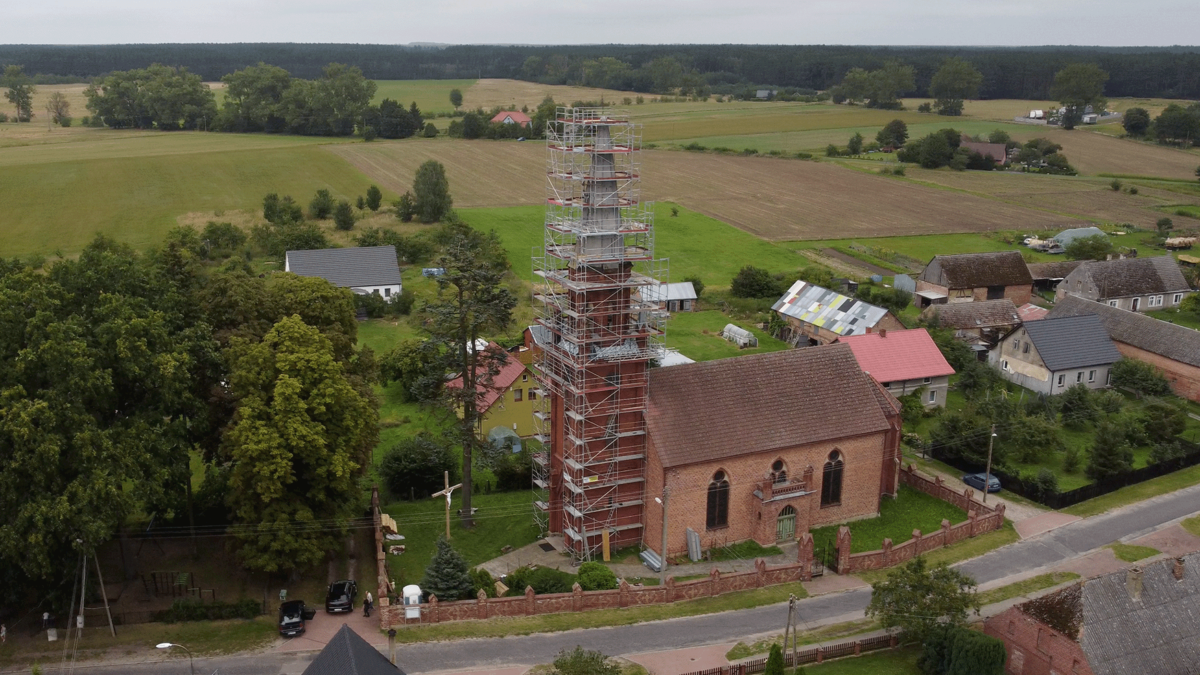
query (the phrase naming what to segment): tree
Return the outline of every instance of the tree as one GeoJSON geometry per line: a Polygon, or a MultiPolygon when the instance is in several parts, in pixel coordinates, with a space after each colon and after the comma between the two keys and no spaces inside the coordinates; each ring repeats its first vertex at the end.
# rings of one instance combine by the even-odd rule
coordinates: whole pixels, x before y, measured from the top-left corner
{"type": "Polygon", "coordinates": [[[872,597],[865,616],[878,619],[884,629],[900,628],[908,640],[923,642],[940,625],[965,626],[970,610],[979,611],[975,580],[943,563],[930,567],[922,557],[917,557],[891,572],[885,580],[872,584],[872,597]]]}
{"type": "Polygon", "coordinates": [[[783,650],[780,644],[773,643],[770,650],[764,671],[764,675],[785,675],[785,662],[783,650]]]}
{"type": "Polygon", "coordinates": [[[358,392],[349,380],[342,363],[336,358],[333,344],[316,328],[308,325],[297,315],[280,320],[258,344],[234,339],[227,353],[230,363],[229,385],[237,404],[235,416],[222,441],[222,455],[231,465],[229,503],[241,528],[236,529],[240,559],[248,569],[275,573],[315,565],[337,544],[339,529],[320,524],[342,522],[354,512],[359,494],[358,479],[370,461],[370,450],[378,441],[378,414],[375,400],[358,392]]]}
{"type": "Polygon", "coordinates": [[[382,192],[378,187],[372,184],[366,191],[366,206],[372,211],[378,211],[382,202],[382,192]]]}
{"type": "MultiPolygon", "coordinates": [[[[1113,365],[1111,372],[1111,382],[1113,387],[1129,389],[1144,395],[1153,395],[1158,396],[1170,394],[1169,383],[1159,369],[1147,363],[1129,358],[1122,358],[1113,365]]],[[[1200,297],[1200,294],[1188,297],[1200,297]]]]}
{"type": "Polygon", "coordinates": [[[25,74],[22,66],[16,65],[7,65],[0,80],[0,85],[8,89],[4,97],[16,108],[15,122],[30,122],[33,116],[32,109],[32,98],[37,88],[32,84],[32,80],[25,74]]]}
{"type": "Polygon", "coordinates": [[[155,63],[147,68],[114,72],[94,82],[84,91],[89,111],[100,117],[105,125],[114,128],[129,128],[169,130],[188,130],[205,128],[217,115],[214,94],[198,74],[189,72],[186,68],[176,68],[155,63]]]}
{"type": "Polygon", "coordinates": [[[1064,425],[1075,428],[1081,428],[1087,423],[1095,421],[1099,416],[1091,391],[1086,384],[1078,383],[1068,388],[1065,392],[1058,396],[1058,403],[1064,425]]]}
{"type": "Polygon", "coordinates": [[[932,78],[928,94],[935,99],[934,106],[940,115],[958,116],[962,114],[965,99],[976,98],[984,77],[976,67],[966,60],[958,57],[951,57],[945,61],[932,78]]]}
{"type": "Polygon", "coordinates": [[[309,210],[309,214],[311,218],[320,220],[327,219],[332,213],[335,207],[335,201],[331,193],[328,189],[319,189],[310,204],[309,210]]]}
{"type": "Polygon", "coordinates": [[[578,572],[578,582],[584,591],[603,590],[611,590],[618,588],[618,582],[614,573],[602,563],[594,561],[582,563],[578,572]]]}
{"type": "Polygon", "coordinates": [[[1137,107],[1126,110],[1123,116],[1122,125],[1128,135],[1139,137],[1144,135],[1150,127],[1151,119],[1148,111],[1145,108],[1137,107]]]}
{"type": "Polygon", "coordinates": [[[1012,141],[1011,137],[1005,130],[997,129],[989,133],[988,138],[988,142],[992,143],[1003,144],[1007,147],[1011,142],[1015,148],[1016,143],[1012,141]]]}
{"type": "Polygon", "coordinates": [[[429,596],[436,596],[439,601],[450,601],[470,598],[474,585],[469,572],[469,565],[442,535],[437,541],[435,553],[426,569],[421,585],[422,591],[429,596]]]}
{"type": "Polygon", "coordinates": [[[355,222],[355,217],[352,205],[348,200],[340,200],[335,208],[334,217],[335,226],[338,230],[347,231],[353,229],[355,222]]]}
{"type": "Polygon", "coordinates": [[[1104,86],[1108,79],[1108,73],[1095,64],[1087,63],[1075,63],[1064,68],[1056,73],[1050,94],[1066,108],[1062,121],[1063,129],[1073,129],[1078,123],[1089,105],[1098,112],[1105,105],[1104,86]]]}
{"type": "Polygon", "coordinates": [[[443,165],[435,160],[427,160],[418,169],[415,175],[413,187],[413,203],[414,214],[421,223],[441,222],[449,213],[453,203],[443,165]]]}
{"type": "Polygon", "coordinates": [[[685,278],[682,281],[692,283],[697,298],[701,298],[706,287],[702,279],[696,275],[692,275],[685,278]]]}
{"type": "Polygon", "coordinates": [[[463,517],[465,526],[471,526],[472,464],[475,450],[479,445],[480,406],[508,354],[493,345],[483,349],[476,347],[484,334],[502,332],[509,326],[517,300],[503,284],[508,264],[504,250],[495,232],[484,235],[461,223],[447,224],[447,239],[437,265],[446,271],[437,277],[438,298],[426,305],[427,326],[432,342],[446,359],[444,371],[461,373],[461,387],[443,387],[443,399],[447,409],[460,415],[456,433],[462,446],[463,517]]]}
{"type": "Polygon", "coordinates": [[[1185,108],[1177,104],[1169,104],[1159,115],[1155,120],[1154,131],[1159,141],[1163,143],[1173,143],[1183,147],[1189,147],[1200,134],[1200,111],[1195,110],[1195,106],[1185,108]]]}
{"type": "Polygon", "coordinates": [[[284,95],[292,84],[292,77],[284,68],[260,63],[225,75],[221,80],[226,84],[224,101],[216,127],[227,131],[244,132],[265,131],[269,133],[278,133],[286,128],[283,106],[284,95]]]}
{"type": "Polygon", "coordinates": [[[585,650],[577,645],[573,650],[562,650],[554,660],[552,675],[620,675],[622,669],[617,664],[611,663],[605,655],[598,651],[585,650]]]}
{"type": "Polygon", "coordinates": [[[730,292],[734,297],[749,298],[767,298],[780,296],[784,291],[782,283],[773,277],[767,270],[748,265],[743,267],[732,279],[730,292]]]}
{"type": "Polygon", "coordinates": [[[431,494],[444,488],[444,472],[450,472],[451,483],[456,482],[457,470],[455,458],[449,448],[424,433],[414,437],[403,440],[388,449],[379,463],[378,470],[392,496],[396,498],[405,498],[415,493],[418,499],[428,499],[431,494]]]}
{"type": "Polygon", "coordinates": [[[1102,233],[1085,237],[1076,237],[1065,247],[1064,252],[1067,257],[1073,260],[1104,260],[1114,252],[1114,247],[1108,237],[1102,233]]]}
{"type": "Polygon", "coordinates": [[[1156,221],[1156,229],[1160,237],[1167,237],[1173,228],[1173,222],[1171,218],[1167,217],[1163,217],[1156,221]]]}
{"type": "Polygon", "coordinates": [[[897,119],[886,124],[881,131],[877,133],[876,140],[882,147],[887,147],[898,148],[902,146],[907,142],[908,136],[908,129],[906,124],[903,120],[897,119]]]}
{"type": "Polygon", "coordinates": [[[285,195],[282,199],[275,193],[270,193],[264,197],[263,208],[263,216],[267,221],[277,225],[285,225],[299,223],[303,218],[303,212],[301,206],[290,197],[285,195]]]}
{"type": "Polygon", "coordinates": [[[460,107],[462,106],[463,100],[463,96],[461,90],[455,88],[450,91],[449,100],[456,111],[460,107]]]}
{"type": "Polygon", "coordinates": [[[863,142],[864,138],[861,133],[856,132],[848,141],[847,149],[850,155],[856,155],[861,154],[863,146],[863,142]]]}
{"type": "Polygon", "coordinates": [[[927,675],[1003,675],[1006,653],[1004,641],[960,626],[946,625],[935,627],[925,641],[918,663],[920,670],[927,675]]]}
{"type": "Polygon", "coordinates": [[[1123,433],[1111,421],[1103,420],[1097,426],[1088,464],[1086,468],[1086,475],[1093,480],[1099,480],[1123,474],[1132,470],[1133,452],[1123,433]]]}
{"type": "Polygon", "coordinates": [[[435,344],[428,340],[413,339],[402,340],[382,357],[380,364],[381,383],[385,385],[394,382],[399,384],[401,401],[428,402],[434,400],[439,393],[445,372],[442,368],[442,360],[435,344]]]}
{"type": "Polygon", "coordinates": [[[71,122],[70,111],[70,105],[65,95],[61,92],[55,91],[48,97],[45,105],[45,109],[48,115],[54,123],[63,126],[70,126],[71,122]]]}
{"type": "Polygon", "coordinates": [[[1186,409],[1167,400],[1161,399],[1155,399],[1147,403],[1141,413],[1145,432],[1151,441],[1157,443],[1167,443],[1172,441],[1185,430],[1188,419],[1186,409]]]}

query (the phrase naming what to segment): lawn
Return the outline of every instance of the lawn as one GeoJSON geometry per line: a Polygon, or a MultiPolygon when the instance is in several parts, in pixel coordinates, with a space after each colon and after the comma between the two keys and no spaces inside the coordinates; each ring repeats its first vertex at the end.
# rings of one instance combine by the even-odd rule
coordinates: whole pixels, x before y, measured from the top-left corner
{"type": "Polygon", "coordinates": [[[790,348],[787,344],[770,336],[747,321],[734,319],[717,310],[691,312],[677,312],[666,322],[665,337],[667,346],[696,361],[705,361],[744,355],[777,351],[790,348]],[[735,344],[721,337],[722,330],[730,322],[754,332],[759,341],[759,347],[741,349],[735,344]]]}
{"type": "MultiPolygon", "coordinates": [[[[876,124],[853,126],[856,116],[852,116],[844,120],[852,124],[833,128],[754,134],[737,134],[690,138],[670,141],[679,146],[697,143],[710,149],[724,147],[738,151],[753,149],[763,153],[773,150],[788,152],[805,151],[819,155],[823,154],[826,147],[831,144],[844,148],[850,138],[856,133],[862,134],[866,143],[873,142],[876,135],[889,120],[876,124]]],[[[918,139],[944,128],[953,128],[964,133],[985,137],[992,131],[998,129],[1010,132],[1028,130],[1020,125],[971,120],[915,123],[908,120],[909,139],[918,139]]],[[[896,113],[894,117],[904,118],[904,113],[896,113]]]]}
{"type": "MultiPolygon", "coordinates": [[[[679,281],[692,276],[699,277],[706,285],[715,288],[726,287],[742,265],[751,264],[776,272],[793,272],[805,266],[805,259],[782,247],[763,240],[711,217],[666,202],[655,204],[655,254],[668,259],[669,277],[663,281],[679,281]],[[678,208],[678,216],[671,216],[671,208],[678,208]]],[[[532,256],[543,244],[545,209],[541,206],[520,206],[504,208],[472,208],[459,210],[459,215],[475,229],[496,231],[508,253],[514,275],[523,280],[532,280],[532,256]]]]}
{"type": "MultiPolygon", "coordinates": [[[[351,198],[364,193],[371,181],[342,159],[309,143],[290,147],[217,150],[131,157],[105,158],[0,166],[0,203],[5,203],[5,215],[0,231],[0,256],[61,251],[68,255],[79,251],[99,232],[141,248],[159,244],[167,230],[176,224],[179,216],[194,211],[219,221],[223,212],[240,209],[257,212],[266,193],[291,194],[304,205],[318,188],[329,188],[336,198],[351,198]]],[[[223,140],[259,142],[259,136],[214,136],[223,140]]],[[[170,142],[175,135],[163,134],[162,138],[170,142]]]]}
{"type": "MultiPolygon", "coordinates": [[[[451,517],[452,546],[473,566],[501,555],[501,547],[508,545],[518,549],[537,540],[540,533],[533,519],[532,493],[528,491],[473,495],[473,505],[476,509],[476,526],[470,531],[463,528],[461,521],[454,512],[451,517]]],[[[395,502],[382,509],[396,519],[400,534],[405,536],[406,553],[398,556],[388,555],[388,563],[397,587],[407,584],[420,582],[435,550],[437,539],[445,533],[445,500],[418,496],[417,502],[395,502]]],[[[460,492],[456,490],[452,507],[455,511],[461,507],[460,492]]]]}
{"type": "Polygon", "coordinates": [[[981,606],[985,606],[1053,587],[1066,582],[1080,578],[1079,574],[1072,572],[1053,572],[1040,575],[1034,577],[979,593],[978,600],[981,606]]]}
{"type": "MultiPolygon", "coordinates": [[[[1062,513],[1083,517],[1088,517],[1102,513],[1124,506],[1142,501],[1200,483],[1200,465],[1198,465],[1145,481],[1062,509],[1062,513]]],[[[1195,533],[1200,537],[1200,524],[1196,524],[1195,533]]]]}
{"type": "MultiPolygon", "coordinates": [[[[895,546],[911,539],[913,530],[929,533],[939,530],[943,519],[949,520],[952,525],[965,521],[968,517],[964,511],[945,502],[902,484],[898,497],[894,499],[882,497],[879,517],[849,523],[852,539],[852,554],[880,549],[885,538],[890,538],[895,546]]],[[[831,550],[835,547],[838,524],[811,530],[816,548],[831,550]]]]}
{"type": "Polygon", "coordinates": [[[1157,549],[1151,547],[1118,543],[1109,544],[1108,548],[1112,549],[1117,558],[1125,562],[1134,562],[1157,555],[1162,552],[1157,549]]]}
{"type": "Polygon", "coordinates": [[[1181,311],[1175,308],[1168,309],[1149,311],[1145,313],[1161,320],[1162,320],[1196,330],[1200,330],[1200,316],[1194,313],[1181,311]]]}
{"type": "Polygon", "coordinates": [[[920,654],[920,648],[915,646],[892,650],[887,650],[856,657],[848,657],[816,665],[803,666],[802,672],[806,675],[921,675],[922,671],[917,667],[917,660],[920,654]]]}
{"type": "Polygon", "coordinates": [[[1038,260],[1053,260],[1050,256],[1037,253],[1018,243],[1005,242],[1004,238],[1013,238],[1013,242],[1019,242],[1015,233],[995,232],[980,233],[939,234],[889,237],[795,241],[780,242],[779,245],[793,250],[833,248],[847,248],[852,244],[894,252],[925,264],[936,255],[1008,251],[1013,250],[1033,253],[1038,260]]]}

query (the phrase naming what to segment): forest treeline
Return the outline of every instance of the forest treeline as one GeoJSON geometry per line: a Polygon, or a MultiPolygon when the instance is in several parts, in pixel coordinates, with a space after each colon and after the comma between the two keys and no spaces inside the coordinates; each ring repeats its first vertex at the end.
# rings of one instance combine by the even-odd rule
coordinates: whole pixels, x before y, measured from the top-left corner
{"type": "Polygon", "coordinates": [[[272,63],[301,78],[318,78],[328,62],[356,65],[370,79],[514,78],[553,84],[575,84],[660,94],[681,89],[721,94],[740,93],[748,87],[782,87],[818,90],[837,84],[851,68],[877,69],[893,58],[914,67],[916,91],[927,92],[932,76],[946,59],[955,55],[969,61],[984,75],[979,94],[982,98],[1047,99],[1056,73],[1070,63],[1095,63],[1110,75],[1105,92],[1110,96],[1200,98],[1200,47],[1149,48],[1055,47],[996,48],[709,45],[468,46],[445,47],[335,44],[246,43],[240,44],[52,45],[0,45],[0,65],[19,64],[42,81],[60,81],[68,75],[85,81],[115,71],[145,68],[153,62],[184,67],[208,80],[217,80],[230,73],[261,62],[272,63]]]}

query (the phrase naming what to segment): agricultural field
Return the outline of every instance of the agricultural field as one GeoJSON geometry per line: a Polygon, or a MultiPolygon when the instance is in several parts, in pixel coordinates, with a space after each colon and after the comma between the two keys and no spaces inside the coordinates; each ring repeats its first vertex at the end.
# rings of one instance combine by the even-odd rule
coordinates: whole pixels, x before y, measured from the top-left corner
{"type": "MultiPolygon", "coordinates": [[[[829,144],[844,147],[851,136],[858,132],[863,135],[865,142],[873,142],[882,125],[876,124],[862,126],[840,127],[807,131],[703,137],[678,140],[671,143],[680,146],[696,143],[710,149],[724,147],[738,151],[752,149],[762,153],[774,150],[792,153],[802,151],[821,155],[829,144]]],[[[920,138],[950,126],[964,133],[986,137],[990,132],[999,129],[1013,134],[1025,132],[1027,128],[1021,125],[973,120],[944,120],[935,122],[908,123],[910,139],[920,138]]]]}
{"type": "MultiPolygon", "coordinates": [[[[675,114],[660,114],[659,105],[665,107],[670,104],[658,104],[635,108],[630,115],[644,125],[644,140],[648,142],[681,139],[698,139],[707,137],[839,129],[872,128],[876,131],[894,119],[901,119],[910,125],[928,121],[930,116],[908,111],[892,111],[826,104],[780,103],[761,103],[748,106],[705,104],[692,104],[675,114]]],[[[843,134],[848,138],[853,132],[843,134]]]]}
{"type": "Polygon", "coordinates": [[[415,102],[425,116],[451,113],[454,109],[449,100],[450,91],[457,88],[464,93],[464,105],[467,105],[467,93],[477,80],[464,79],[462,80],[375,80],[377,88],[373,102],[377,104],[385,98],[397,101],[406,107],[415,102]]]}
{"type": "Polygon", "coordinates": [[[614,102],[621,103],[625,98],[634,99],[637,93],[587,87],[552,85],[505,79],[479,79],[468,88],[463,89],[464,101],[464,109],[482,108],[488,110],[494,107],[515,107],[519,109],[527,105],[531,110],[543,101],[546,96],[550,96],[561,105],[579,101],[614,102]]]}

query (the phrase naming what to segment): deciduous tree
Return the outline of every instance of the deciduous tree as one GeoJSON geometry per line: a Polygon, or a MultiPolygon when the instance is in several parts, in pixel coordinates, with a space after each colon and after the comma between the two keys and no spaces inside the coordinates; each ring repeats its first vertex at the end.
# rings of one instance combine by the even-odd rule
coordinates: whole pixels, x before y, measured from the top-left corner
{"type": "Polygon", "coordinates": [[[1079,122],[1087,107],[1091,105],[1097,113],[1105,105],[1104,88],[1109,75],[1097,65],[1090,63],[1075,63],[1064,68],[1056,73],[1050,94],[1066,108],[1062,122],[1063,128],[1072,129],[1079,122]]]}
{"type": "Polygon", "coordinates": [[[1108,237],[1102,233],[1085,237],[1076,237],[1065,247],[1064,252],[1067,257],[1073,260],[1105,260],[1107,256],[1113,253],[1114,248],[1108,237]]]}
{"type": "Polygon", "coordinates": [[[922,642],[940,625],[965,626],[970,612],[979,610],[975,580],[943,563],[930,567],[922,557],[917,557],[891,572],[885,580],[872,584],[872,597],[866,612],[867,616],[878,620],[884,629],[899,628],[908,640],[922,642]]]}
{"type": "Polygon", "coordinates": [[[449,214],[453,202],[450,193],[444,166],[435,160],[428,160],[419,167],[416,173],[413,186],[414,202],[414,211],[418,220],[423,223],[430,223],[439,222],[449,214]]]}
{"type": "Polygon", "coordinates": [[[367,190],[365,202],[367,207],[372,211],[378,211],[382,202],[382,192],[377,186],[372,184],[367,190]]]}
{"type": "Polygon", "coordinates": [[[976,98],[984,77],[973,64],[959,57],[951,57],[945,61],[932,78],[929,91],[930,96],[935,99],[934,106],[940,115],[958,116],[962,114],[965,99],[976,98]]]}
{"type": "Polygon", "coordinates": [[[452,484],[457,481],[456,459],[448,447],[428,435],[423,434],[401,441],[387,450],[379,463],[378,471],[394,498],[407,498],[413,494],[420,500],[428,499],[431,494],[443,489],[445,472],[449,471],[452,484]]]}
{"type": "Polygon", "coordinates": [[[897,148],[901,147],[907,142],[908,136],[908,129],[906,124],[903,120],[897,119],[886,124],[877,135],[876,140],[881,146],[897,148]]]}
{"type": "Polygon", "coordinates": [[[1132,136],[1141,136],[1145,134],[1149,128],[1151,121],[1148,111],[1145,108],[1137,107],[1126,110],[1123,116],[1122,123],[1123,127],[1128,134],[1132,136]]]}
{"type": "Polygon", "coordinates": [[[37,88],[32,84],[32,80],[25,74],[22,65],[7,65],[0,80],[0,85],[6,88],[5,98],[16,108],[15,122],[30,122],[33,116],[32,109],[32,98],[37,88]]]}
{"type": "Polygon", "coordinates": [[[70,105],[65,95],[59,91],[54,91],[47,99],[45,106],[46,112],[54,123],[63,126],[70,126],[71,122],[70,109],[70,105]]]}

